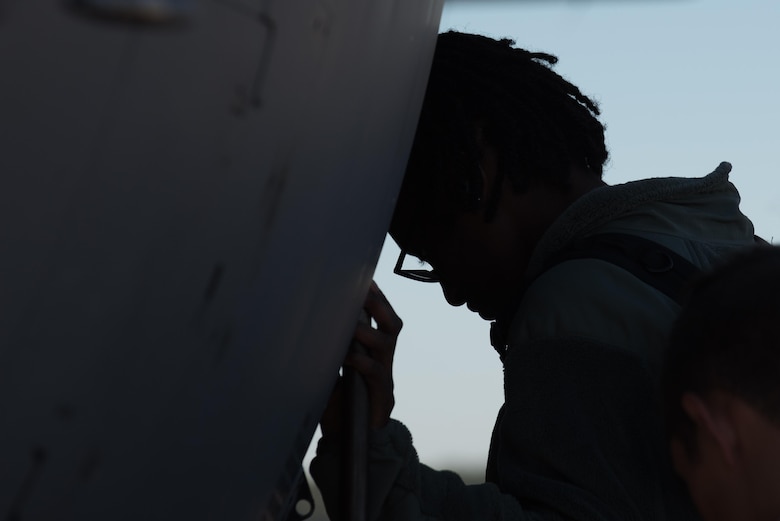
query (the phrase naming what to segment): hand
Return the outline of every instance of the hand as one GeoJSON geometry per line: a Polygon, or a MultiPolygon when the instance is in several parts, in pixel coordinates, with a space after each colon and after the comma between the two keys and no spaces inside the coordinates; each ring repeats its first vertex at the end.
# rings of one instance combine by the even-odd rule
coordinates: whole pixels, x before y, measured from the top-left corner
{"type": "MultiPolygon", "coordinates": [[[[344,365],[355,369],[365,380],[369,398],[369,426],[374,429],[382,428],[388,423],[394,403],[392,368],[397,337],[402,328],[402,322],[375,282],[372,283],[363,307],[378,325],[375,329],[366,323],[358,323],[353,338],[365,348],[365,353],[349,352],[345,358],[344,365]]],[[[336,434],[342,429],[343,383],[339,378],[320,423],[324,435],[336,434]]]]}

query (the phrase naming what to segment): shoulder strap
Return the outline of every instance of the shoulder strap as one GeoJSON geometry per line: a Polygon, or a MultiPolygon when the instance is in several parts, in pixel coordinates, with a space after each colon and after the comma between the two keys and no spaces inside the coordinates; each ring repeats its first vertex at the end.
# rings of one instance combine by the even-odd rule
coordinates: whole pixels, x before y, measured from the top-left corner
{"type": "MultiPolygon", "coordinates": [[[[651,240],[634,235],[618,233],[606,233],[589,236],[563,249],[549,258],[537,277],[553,267],[567,260],[591,258],[605,261],[624,269],[681,305],[684,286],[701,270],[689,261],[672,250],[651,240]]],[[[507,343],[507,331],[512,315],[491,323],[491,343],[503,361],[507,343]]],[[[755,234],[753,242],[757,245],[768,245],[769,243],[755,234]]],[[[527,281],[526,288],[534,281],[527,281]]],[[[511,310],[513,315],[516,308],[511,310]]]]}
{"type": "Polygon", "coordinates": [[[616,233],[593,235],[555,254],[546,262],[543,271],[547,271],[558,264],[568,260],[589,258],[603,260],[626,270],[647,284],[660,291],[679,304],[683,287],[700,269],[683,257],[667,247],[648,239],[633,235],[616,233]]]}
{"type": "MultiPolygon", "coordinates": [[[[685,285],[700,269],[672,250],[651,240],[634,235],[618,233],[593,235],[575,243],[553,255],[548,259],[539,275],[565,261],[577,259],[597,259],[605,261],[622,268],[679,303],[682,295],[682,290],[685,285]]],[[[491,324],[491,342],[503,360],[506,349],[507,320],[498,320],[491,324]]]]}

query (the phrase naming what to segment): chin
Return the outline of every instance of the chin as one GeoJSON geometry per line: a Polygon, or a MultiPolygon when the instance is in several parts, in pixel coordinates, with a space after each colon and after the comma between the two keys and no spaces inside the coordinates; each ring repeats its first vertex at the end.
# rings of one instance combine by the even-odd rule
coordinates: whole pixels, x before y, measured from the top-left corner
{"type": "Polygon", "coordinates": [[[496,314],[494,313],[488,312],[484,312],[480,311],[478,313],[482,319],[489,321],[492,321],[496,319],[496,314]]]}
{"type": "Polygon", "coordinates": [[[472,305],[471,303],[467,303],[467,308],[471,311],[479,314],[482,319],[490,321],[496,319],[496,314],[491,310],[485,309],[478,305],[472,305]]]}

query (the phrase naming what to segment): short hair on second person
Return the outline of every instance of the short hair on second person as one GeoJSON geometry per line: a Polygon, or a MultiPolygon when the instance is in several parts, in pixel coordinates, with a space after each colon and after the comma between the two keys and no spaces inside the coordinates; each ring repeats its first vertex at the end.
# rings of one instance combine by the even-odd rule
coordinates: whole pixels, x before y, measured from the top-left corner
{"type": "Polygon", "coordinates": [[[680,401],[683,394],[689,392],[702,396],[713,390],[722,390],[742,399],[769,419],[780,424],[780,248],[773,246],[758,246],[735,256],[723,265],[704,276],[693,284],[686,303],[672,329],[666,355],[663,384],[666,425],[669,437],[680,438],[690,455],[695,456],[695,426],[682,409],[680,401]]]}

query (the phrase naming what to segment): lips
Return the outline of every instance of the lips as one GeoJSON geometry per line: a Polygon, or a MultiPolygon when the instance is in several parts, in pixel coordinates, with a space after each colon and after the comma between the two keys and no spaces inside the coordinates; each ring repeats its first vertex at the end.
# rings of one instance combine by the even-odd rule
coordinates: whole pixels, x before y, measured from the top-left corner
{"type": "Polygon", "coordinates": [[[493,318],[489,310],[484,309],[484,306],[482,306],[477,303],[467,302],[467,308],[471,311],[477,313],[483,318],[489,320],[493,318]]]}

